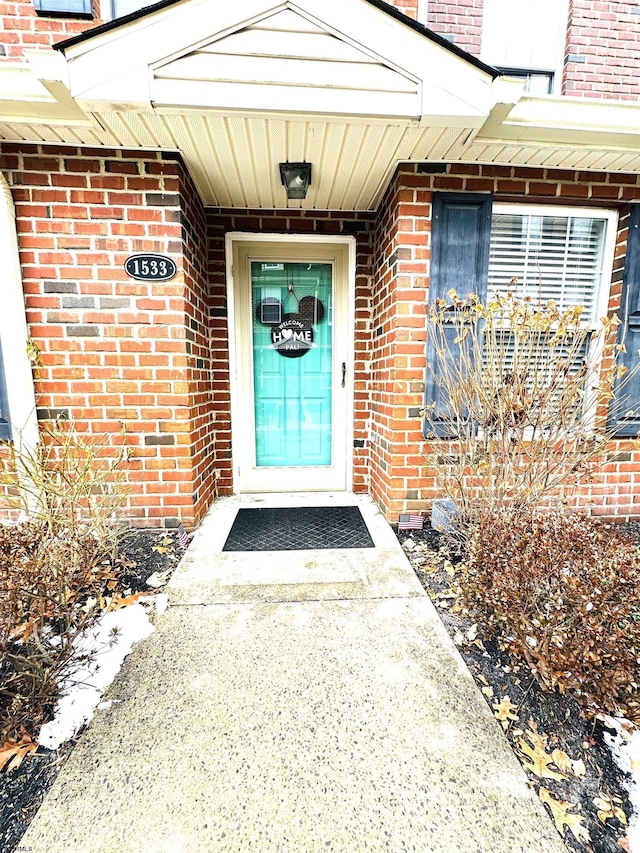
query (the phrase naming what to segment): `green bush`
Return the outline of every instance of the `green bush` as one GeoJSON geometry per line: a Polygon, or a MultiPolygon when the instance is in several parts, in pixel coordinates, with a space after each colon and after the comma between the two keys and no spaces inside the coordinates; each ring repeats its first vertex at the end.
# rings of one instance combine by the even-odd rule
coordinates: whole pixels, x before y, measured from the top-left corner
{"type": "Polygon", "coordinates": [[[505,511],[487,514],[471,529],[462,581],[463,593],[492,634],[516,657],[527,662],[543,688],[570,692],[592,712],[621,713],[639,723],[640,717],[640,555],[634,543],[618,531],[615,525],[564,513],[532,514],[505,511]]]}

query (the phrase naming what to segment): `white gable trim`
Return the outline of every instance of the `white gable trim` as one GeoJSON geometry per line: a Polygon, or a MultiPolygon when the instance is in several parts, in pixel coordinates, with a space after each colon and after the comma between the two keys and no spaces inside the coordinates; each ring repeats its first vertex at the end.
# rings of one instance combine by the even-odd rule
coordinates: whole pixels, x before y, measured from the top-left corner
{"type": "MultiPolygon", "coordinates": [[[[480,126],[490,111],[491,75],[363,0],[293,0],[271,5],[266,0],[242,0],[240,21],[236,4],[215,4],[205,0],[187,0],[67,47],[71,93],[89,111],[106,107],[120,111],[132,108],[140,111],[183,106],[189,108],[343,115],[419,119],[429,116],[458,118],[457,125],[480,126]],[[211,80],[197,80],[195,85],[167,82],[167,68],[178,60],[239,33],[246,39],[248,28],[283,12],[291,12],[329,36],[376,62],[380,87],[374,88],[364,69],[342,88],[331,82],[300,87],[295,61],[305,64],[303,59],[285,54],[280,59],[291,62],[291,88],[286,92],[287,80],[251,81],[251,61],[237,60],[239,80],[219,80],[215,62],[211,62],[211,80]],[[388,76],[390,92],[384,92],[385,70],[398,74],[398,79],[388,76]],[[415,83],[415,91],[403,91],[403,80],[415,83]]],[[[302,78],[313,77],[311,64],[303,68],[302,78]]],[[[333,81],[339,77],[339,67],[333,69],[333,81]]]]}

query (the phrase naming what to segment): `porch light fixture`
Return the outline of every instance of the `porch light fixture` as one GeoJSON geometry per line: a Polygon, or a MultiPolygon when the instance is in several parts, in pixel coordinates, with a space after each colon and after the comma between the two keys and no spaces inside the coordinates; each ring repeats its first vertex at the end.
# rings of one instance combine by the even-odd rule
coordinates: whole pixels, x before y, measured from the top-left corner
{"type": "Polygon", "coordinates": [[[311,163],[302,162],[300,163],[291,163],[288,162],[279,164],[281,179],[282,184],[286,189],[288,199],[305,199],[311,182],[312,167],[311,163]]]}

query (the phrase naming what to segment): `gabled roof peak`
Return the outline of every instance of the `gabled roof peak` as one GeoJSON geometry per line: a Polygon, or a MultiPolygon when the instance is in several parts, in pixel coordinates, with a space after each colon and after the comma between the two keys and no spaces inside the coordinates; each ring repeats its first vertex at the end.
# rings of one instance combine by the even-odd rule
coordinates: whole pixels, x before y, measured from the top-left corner
{"type": "MultiPolygon", "coordinates": [[[[465,60],[478,69],[490,75],[494,79],[500,75],[499,71],[418,22],[383,0],[362,0],[387,14],[402,24],[409,27],[434,43],[465,60]]],[[[63,52],[77,44],[87,41],[104,33],[112,31],[162,10],[178,4],[184,0],[162,0],[129,14],[89,29],[75,36],[54,44],[52,48],[63,52]]]]}

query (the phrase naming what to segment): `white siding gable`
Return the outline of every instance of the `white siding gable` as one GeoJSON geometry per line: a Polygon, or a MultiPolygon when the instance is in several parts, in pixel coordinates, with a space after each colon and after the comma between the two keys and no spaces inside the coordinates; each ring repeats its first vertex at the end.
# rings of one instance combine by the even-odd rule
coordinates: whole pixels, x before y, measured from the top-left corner
{"type": "Polygon", "coordinates": [[[236,32],[213,40],[182,56],[155,67],[152,100],[156,105],[256,109],[257,104],[269,110],[309,110],[334,113],[361,114],[371,111],[397,116],[420,114],[420,84],[415,78],[392,67],[381,58],[340,38],[294,11],[284,9],[236,32]]]}

